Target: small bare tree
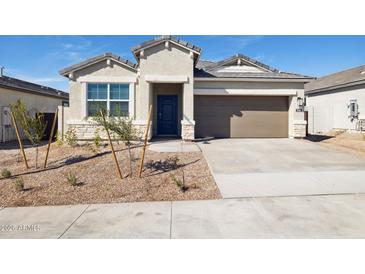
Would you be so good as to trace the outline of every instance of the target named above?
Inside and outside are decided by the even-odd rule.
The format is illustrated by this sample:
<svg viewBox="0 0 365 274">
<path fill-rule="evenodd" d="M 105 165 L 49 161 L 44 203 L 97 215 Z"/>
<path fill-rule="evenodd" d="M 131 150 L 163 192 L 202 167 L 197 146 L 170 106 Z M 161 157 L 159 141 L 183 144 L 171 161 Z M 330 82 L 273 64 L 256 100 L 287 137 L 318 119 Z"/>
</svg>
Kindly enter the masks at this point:
<svg viewBox="0 0 365 274">
<path fill-rule="evenodd" d="M 22 129 L 24 133 L 32 145 L 36 147 L 36 170 L 38 167 L 38 148 L 41 143 L 41 141 L 44 136 L 47 125 L 47 123 L 44 118 L 44 115 L 36 112 L 34 116 L 27 111 L 25 103 L 19 99 L 15 103 L 10 105 L 12 111 L 19 122 Z"/>
<path fill-rule="evenodd" d="M 137 133 L 137 131 L 133 125 L 133 119 L 128 117 L 123 117 L 119 116 L 117 117 L 113 117 L 110 121 L 110 127 L 109 125 L 110 130 L 116 134 L 123 143 L 127 146 L 128 150 L 129 158 L 129 162 L 130 176 L 132 177 L 133 172 L 132 171 L 132 158 L 131 147 L 132 141 L 137 139 L 138 138 Z"/>
<path fill-rule="evenodd" d="M 102 115 L 95 115 L 94 119 L 98 124 L 109 130 L 117 136 L 119 140 L 123 142 L 128 148 L 129 160 L 129 172 L 132 177 L 132 156 L 131 147 L 132 141 L 138 139 L 138 133 L 133 124 L 133 119 L 127 116 L 123 115 L 123 113 L 116 111 L 116 115 L 112 116 L 107 114 L 107 119 L 103 119 Z M 104 109 L 101 113 L 103 114 L 107 113 Z"/>
</svg>

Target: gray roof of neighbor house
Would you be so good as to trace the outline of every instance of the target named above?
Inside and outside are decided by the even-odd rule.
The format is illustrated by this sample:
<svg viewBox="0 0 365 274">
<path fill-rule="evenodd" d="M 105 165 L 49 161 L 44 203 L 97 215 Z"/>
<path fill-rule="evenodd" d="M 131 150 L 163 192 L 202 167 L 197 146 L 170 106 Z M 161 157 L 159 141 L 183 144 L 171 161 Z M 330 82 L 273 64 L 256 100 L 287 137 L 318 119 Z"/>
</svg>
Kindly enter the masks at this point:
<svg viewBox="0 0 365 274">
<path fill-rule="evenodd" d="M 311 93 L 315 93 L 339 88 L 349 86 L 360 84 L 365 84 L 365 65 L 361 66 L 357 67 L 325 76 L 311 82 L 305 85 L 305 92 L 309 94 Z"/>
<path fill-rule="evenodd" d="M 110 52 L 106 52 L 106 53 L 93 57 L 74 65 L 70 66 L 59 71 L 61 75 L 65 76 L 73 71 L 78 70 L 82 68 L 101 61 L 103 60 L 110 59 L 123 63 L 131 68 L 136 70 L 137 68 L 137 64 L 125 59 Z"/>
<path fill-rule="evenodd" d="M 165 36 L 160 36 L 150 40 L 144 42 L 132 48 L 132 51 L 135 52 L 143 49 L 144 48 L 151 46 L 155 44 L 161 43 L 161 41 L 166 41 L 170 40 L 177 43 L 178 44 L 193 50 L 199 53 L 201 52 L 201 48 L 189 43 L 174 36 L 168 35 L 163 35 Z"/>
<path fill-rule="evenodd" d="M 246 78 L 269 79 L 298 79 L 309 82 L 313 77 L 297 74 L 279 71 L 278 69 L 271 67 L 253 59 L 242 54 L 237 54 L 218 62 L 208 61 L 198 61 L 198 62 L 194 71 L 194 77 L 201 78 Z M 223 65 L 228 64 L 239 59 L 246 61 L 266 70 L 267 72 L 225 72 L 219 70 Z"/>
<path fill-rule="evenodd" d="M 35 94 L 45 96 L 53 97 L 63 99 L 69 99 L 69 94 L 67 93 L 50 87 L 44 86 L 29 82 L 6 76 L 2 75 L 4 76 L 0 76 L 0 87 L 2 87 L 11 89 L 23 92 Z"/>
</svg>

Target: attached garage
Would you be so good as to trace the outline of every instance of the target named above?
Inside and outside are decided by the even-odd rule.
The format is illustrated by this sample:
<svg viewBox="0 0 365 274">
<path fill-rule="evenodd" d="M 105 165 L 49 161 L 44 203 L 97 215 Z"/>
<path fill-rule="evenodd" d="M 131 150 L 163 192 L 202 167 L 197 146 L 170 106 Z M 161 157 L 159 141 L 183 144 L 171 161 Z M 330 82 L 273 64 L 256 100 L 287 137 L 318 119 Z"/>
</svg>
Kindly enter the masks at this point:
<svg viewBox="0 0 365 274">
<path fill-rule="evenodd" d="M 196 123 L 195 128 L 195 137 L 238 138 L 288 138 L 288 117 L 289 101 L 288 96 L 240 96 L 194 95 L 194 119 Z"/>
</svg>

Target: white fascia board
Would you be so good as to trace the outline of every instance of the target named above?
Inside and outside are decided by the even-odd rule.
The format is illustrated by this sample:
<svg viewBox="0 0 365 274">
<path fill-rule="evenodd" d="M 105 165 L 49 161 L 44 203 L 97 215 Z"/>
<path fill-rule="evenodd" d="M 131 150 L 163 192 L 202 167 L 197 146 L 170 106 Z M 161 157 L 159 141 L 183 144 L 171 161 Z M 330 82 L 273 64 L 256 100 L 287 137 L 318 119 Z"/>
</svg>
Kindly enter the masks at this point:
<svg viewBox="0 0 365 274">
<path fill-rule="evenodd" d="M 80 76 L 77 81 L 79 82 L 98 83 L 133 83 L 137 82 L 137 77 L 131 76 L 133 77 L 125 76 Z"/>
<path fill-rule="evenodd" d="M 179 47 L 183 48 L 189 51 L 191 51 L 198 55 L 201 53 L 195 50 L 180 44 L 172 40 L 162 40 L 155 43 L 154 43 L 150 45 L 143 47 L 135 51 L 134 50 L 134 55 L 135 54 L 143 50 L 154 47 L 162 43 L 165 43 L 167 41 L 172 44 L 174 44 Z"/>
<path fill-rule="evenodd" d="M 294 82 L 305 83 L 309 82 L 313 79 L 311 78 L 306 79 L 296 78 L 223 78 L 199 77 L 195 77 L 193 82 Z"/>
<path fill-rule="evenodd" d="M 240 95 L 261 96 L 296 96 L 297 94 L 297 90 L 295 89 L 264 89 L 260 90 L 254 89 L 222 89 L 206 88 L 202 89 L 194 89 L 194 95 L 213 95 L 211 96 L 218 95 Z"/>
<path fill-rule="evenodd" d="M 152 83 L 188 83 L 188 76 L 184 76 L 178 75 L 174 76 L 158 75 L 148 75 L 144 77 L 146 81 Z"/>
</svg>

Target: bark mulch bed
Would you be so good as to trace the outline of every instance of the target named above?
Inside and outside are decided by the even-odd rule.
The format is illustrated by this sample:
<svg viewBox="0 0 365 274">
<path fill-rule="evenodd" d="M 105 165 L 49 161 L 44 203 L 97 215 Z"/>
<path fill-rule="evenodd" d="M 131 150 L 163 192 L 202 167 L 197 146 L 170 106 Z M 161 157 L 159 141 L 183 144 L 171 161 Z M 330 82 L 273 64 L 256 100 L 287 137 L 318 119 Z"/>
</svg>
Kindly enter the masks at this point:
<svg viewBox="0 0 365 274">
<path fill-rule="evenodd" d="M 104 146 L 96 150 L 88 145 L 72 147 L 65 145 L 59 147 L 53 143 L 50 152 L 47 171 L 41 168 L 35 169 L 35 148 L 26 148 L 26 154 L 31 168 L 27 171 L 21 158 L 18 154 L 18 150 L 13 148 L 7 149 L 3 143 L 0 147 L 0 169 L 6 168 L 12 172 L 12 178 L 0 178 L 0 207 L 18 206 L 63 205 L 72 204 L 153 201 L 193 200 L 204 199 L 219 199 L 221 196 L 204 158 L 201 152 L 177 153 L 160 153 L 146 150 L 145 166 L 142 177 L 138 178 L 137 172 L 139 165 L 141 146 L 136 146 L 132 148 L 133 162 L 133 176 L 125 176 L 129 173 L 128 152 L 123 145 L 115 145 L 117 156 L 125 178 L 121 180 L 116 173 L 116 169 L 109 146 Z M 185 184 L 189 189 L 183 193 L 170 176 L 174 175 L 181 180 L 184 172 Z M 66 177 L 70 172 L 74 173 L 78 179 L 78 186 L 73 186 L 68 183 Z M 39 166 L 43 167 L 46 145 L 39 148 Z M 17 178 L 23 178 L 25 190 L 17 191 L 14 183 Z M 177 168 L 173 169 L 168 160 L 175 156 L 179 159 Z"/>
</svg>

